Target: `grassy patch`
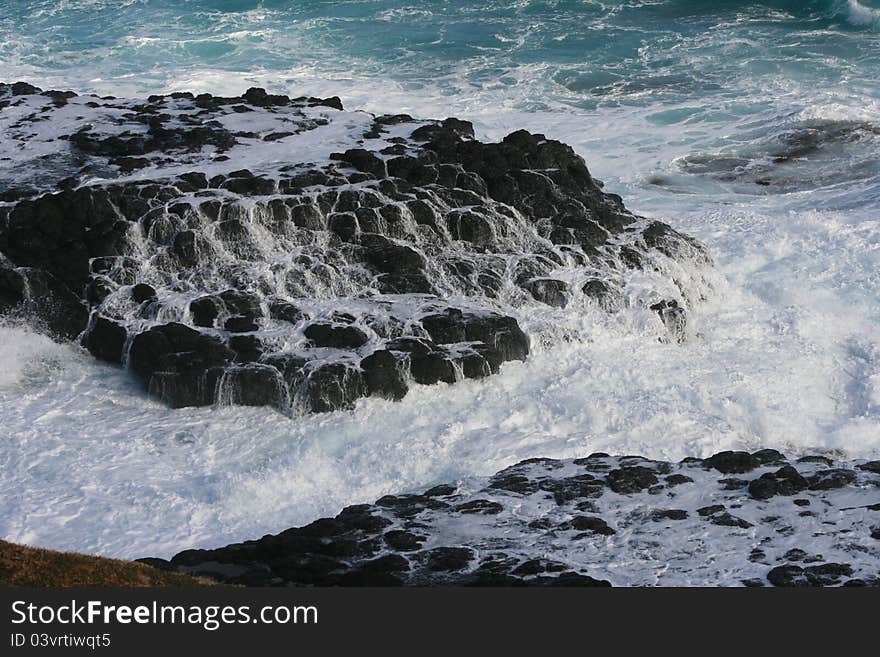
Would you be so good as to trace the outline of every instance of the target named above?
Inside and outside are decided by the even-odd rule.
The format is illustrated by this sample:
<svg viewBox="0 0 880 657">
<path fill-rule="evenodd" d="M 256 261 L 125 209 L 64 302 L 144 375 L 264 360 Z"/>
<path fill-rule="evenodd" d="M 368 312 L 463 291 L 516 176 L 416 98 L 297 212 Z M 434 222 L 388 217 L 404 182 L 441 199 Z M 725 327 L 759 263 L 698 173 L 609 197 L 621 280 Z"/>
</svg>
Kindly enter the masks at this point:
<svg viewBox="0 0 880 657">
<path fill-rule="evenodd" d="M 211 581 L 163 571 L 140 563 L 73 553 L 55 551 L 14 544 L 0 540 L 0 586 L 64 587 L 103 586 L 137 587 L 156 586 L 188 587 L 209 585 Z"/>
</svg>

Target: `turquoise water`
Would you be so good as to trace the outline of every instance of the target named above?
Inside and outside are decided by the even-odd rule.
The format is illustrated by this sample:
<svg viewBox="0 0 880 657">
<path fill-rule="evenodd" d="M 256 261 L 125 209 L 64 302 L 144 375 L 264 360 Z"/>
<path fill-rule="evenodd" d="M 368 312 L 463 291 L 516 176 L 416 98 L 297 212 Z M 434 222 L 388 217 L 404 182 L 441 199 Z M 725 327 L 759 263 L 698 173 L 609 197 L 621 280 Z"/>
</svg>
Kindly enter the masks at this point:
<svg viewBox="0 0 880 657">
<path fill-rule="evenodd" d="M 880 28 L 880 9 L 848 0 L 819 0 L 766 2 L 686 0 L 463 2 L 316 1 L 124 0 L 39 1 L 5 0 L 0 11 L 0 55 L 5 77 L 63 83 L 85 90 L 128 89 L 139 92 L 171 89 L 202 74 L 258 75 L 284 86 L 312 76 L 358 80 L 395 80 L 408 90 L 457 95 L 502 89 L 514 106 L 526 110 L 552 109 L 564 105 L 587 109 L 614 104 L 639 104 L 647 95 L 655 100 L 732 99 L 791 91 L 792 82 L 824 91 L 858 79 L 851 91 L 877 96 Z"/>
<path fill-rule="evenodd" d="M 169 410 L 147 398 L 125 371 L 98 363 L 76 346 L 55 344 L 26 328 L 0 326 L 0 417 L 10 439 L 0 441 L 0 496 L 11 501 L 0 515 L 0 536 L 23 542 L 123 556 L 169 555 L 180 549 L 225 544 L 335 513 L 344 505 L 475 474 L 485 475 L 528 457 L 577 457 L 595 451 L 674 459 L 742 448 L 880 458 L 880 2 L 672 0 L 471 2 L 135 0 L 0 0 L 0 79 L 119 96 L 187 90 L 236 95 L 254 85 L 293 95 L 339 95 L 349 109 L 469 118 L 482 138 L 496 139 L 522 127 L 564 140 L 585 157 L 592 172 L 636 210 L 662 219 L 704 241 L 715 260 L 718 283 L 711 298 L 693 310 L 695 339 L 679 346 L 660 343 L 626 314 L 610 318 L 566 312 L 553 317 L 587 338 L 544 350 L 482 382 L 418 388 L 399 403 L 365 399 L 354 412 L 290 419 L 255 408 Z"/>
</svg>

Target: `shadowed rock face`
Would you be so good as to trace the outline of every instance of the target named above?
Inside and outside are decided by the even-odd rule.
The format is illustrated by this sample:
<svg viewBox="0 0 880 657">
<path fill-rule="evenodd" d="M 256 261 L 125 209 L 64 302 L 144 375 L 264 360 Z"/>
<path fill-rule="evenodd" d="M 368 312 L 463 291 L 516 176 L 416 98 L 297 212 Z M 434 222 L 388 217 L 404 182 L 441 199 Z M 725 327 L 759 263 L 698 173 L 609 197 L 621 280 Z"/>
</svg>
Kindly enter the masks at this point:
<svg viewBox="0 0 880 657">
<path fill-rule="evenodd" d="M 630 269 L 660 272 L 661 261 L 709 263 L 702 246 L 661 223 L 642 219 L 627 211 L 619 197 L 603 192 L 580 157 L 567 145 L 520 130 L 491 145 L 476 140 L 470 123 L 451 118 L 440 122 L 344 111 L 338 99 L 290 98 L 252 89 L 237 99 L 179 93 L 139 101 L 49 92 L 21 84 L 0 86 L 0 123 L 21 152 L 0 193 L 0 311 L 30 313 L 57 335 L 79 338 L 95 357 L 129 366 L 150 391 L 175 407 L 227 403 L 273 406 L 289 412 L 345 409 L 365 395 L 401 399 L 412 383 L 431 384 L 492 375 L 507 361 L 527 358 L 531 344 L 515 316 L 527 304 L 558 308 L 584 298 L 610 310 L 621 306 L 622 280 Z M 684 339 L 688 300 L 656 297 L 645 302 L 676 340 Z"/>
<path fill-rule="evenodd" d="M 212 550 L 187 550 L 169 560 L 151 559 L 147 562 L 172 571 L 210 576 L 224 582 L 248 585 L 407 585 L 598 586 L 602 585 L 779 586 L 880 586 L 880 463 L 835 463 L 824 457 L 792 460 L 771 449 L 753 453 L 724 452 L 707 459 L 686 459 L 681 464 L 599 454 L 576 460 L 528 459 L 492 476 L 436 486 L 417 494 L 388 495 L 373 503 L 348 507 L 337 515 L 273 535 Z M 800 479 L 804 486 L 777 490 L 769 497 L 753 486 L 782 470 Z"/>
</svg>

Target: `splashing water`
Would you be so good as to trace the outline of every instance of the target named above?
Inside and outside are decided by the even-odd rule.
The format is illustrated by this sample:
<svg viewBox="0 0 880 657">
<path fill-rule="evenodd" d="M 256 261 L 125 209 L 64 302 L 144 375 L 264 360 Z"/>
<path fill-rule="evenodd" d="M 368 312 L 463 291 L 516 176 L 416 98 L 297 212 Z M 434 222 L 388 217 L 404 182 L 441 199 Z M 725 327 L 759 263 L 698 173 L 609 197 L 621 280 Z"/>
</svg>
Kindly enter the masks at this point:
<svg viewBox="0 0 880 657">
<path fill-rule="evenodd" d="M 0 63 L 8 76 L 44 86 L 127 95 L 180 90 L 238 93 L 255 83 L 291 95 L 340 95 L 348 108 L 431 117 L 453 115 L 474 121 L 482 138 L 495 139 L 522 127 L 571 143 L 597 175 L 633 209 L 691 234 L 706 243 L 716 263 L 709 299 L 695 309 L 693 336 L 683 345 L 662 343 L 655 319 L 635 310 L 608 315 L 593 308 L 527 309 L 521 319 L 536 338 L 528 362 L 506 364 L 496 378 L 416 388 L 400 403 L 363 399 L 355 411 L 292 419 L 265 409 L 168 409 L 152 400 L 123 369 L 100 364 L 75 346 L 56 344 L 20 325 L 0 327 L 1 492 L 7 503 L 0 518 L 0 534 L 10 540 L 124 556 L 160 555 L 249 538 L 338 511 L 343 505 L 473 474 L 488 474 L 528 456 L 577 457 L 596 450 L 674 459 L 732 448 L 773 447 L 797 454 L 816 450 L 864 458 L 880 456 L 880 150 L 880 41 L 876 9 L 866 2 L 634 2 L 402 3 L 194 2 L 185 3 L 11 2 L 0 20 Z"/>
</svg>

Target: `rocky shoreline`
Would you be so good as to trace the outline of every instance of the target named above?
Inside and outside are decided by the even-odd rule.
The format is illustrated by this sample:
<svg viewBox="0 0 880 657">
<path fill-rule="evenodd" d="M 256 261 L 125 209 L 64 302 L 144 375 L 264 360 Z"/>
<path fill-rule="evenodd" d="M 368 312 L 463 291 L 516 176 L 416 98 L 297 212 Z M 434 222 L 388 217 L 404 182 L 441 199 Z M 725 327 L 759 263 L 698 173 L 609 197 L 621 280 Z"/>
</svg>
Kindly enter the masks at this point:
<svg viewBox="0 0 880 657">
<path fill-rule="evenodd" d="M 675 341 L 686 338 L 688 309 L 695 301 L 680 266 L 710 267 L 706 251 L 700 244 L 666 225 L 631 214 L 618 196 L 605 192 L 570 146 L 521 130 L 497 143 L 481 143 L 466 120 L 421 121 L 408 116 L 346 112 L 337 98 L 288 98 L 254 88 L 235 99 L 182 93 L 131 100 L 43 90 L 20 83 L 0 86 L 0 125 L 9 138 L 0 153 L 0 168 L 8 174 L 0 187 L 0 312 L 25 314 L 55 335 L 78 340 L 98 359 L 126 365 L 150 392 L 174 407 L 232 404 L 273 407 L 290 414 L 351 408 L 361 396 L 401 399 L 411 386 L 491 376 L 507 361 L 527 358 L 531 339 L 516 317 L 520 308 L 592 304 L 611 311 L 627 306 L 644 307 Z"/>
<path fill-rule="evenodd" d="M 625 309 L 643 313 L 667 342 L 685 342 L 690 336 L 689 312 L 702 300 L 712 263 L 703 245 L 663 223 L 636 215 L 592 177 L 584 161 L 566 144 L 520 130 L 493 144 L 477 140 L 471 123 L 453 118 L 438 121 L 346 111 L 338 98 L 290 98 L 255 88 L 236 98 L 178 93 L 138 100 L 79 95 L 17 83 L 0 86 L 0 260 L 0 315 L 23 318 L 57 338 L 79 341 L 96 358 L 126 367 L 150 393 L 173 407 L 235 405 L 268 406 L 290 415 L 352 408 L 364 396 L 400 400 L 413 387 L 496 375 L 505 362 L 529 358 L 537 335 L 525 318 L 566 310 L 612 313 Z M 530 459 L 491 476 L 436 486 L 419 494 L 390 495 L 282 533 L 213 550 L 187 550 L 170 559 L 144 559 L 159 568 L 240 585 L 645 585 L 848 586 L 880 584 L 880 462 L 835 462 L 824 455 L 793 460 L 767 449 L 669 463 L 632 456 L 595 455 L 575 460 Z"/>
<path fill-rule="evenodd" d="M 529 459 L 488 477 L 435 486 L 418 494 L 388 495 L 373 503 L 348 507 L 335 516 L 254 540 L 211 550 L 186 550 L 167 560 L 148 558 L 143 561 L 155 567 L 247 586 L 357 586 L 442 585 L 475 586 L 880 586 L 880 462 L 835 462 L 824 455 L 789 459 L 773 449 L 754 452 L 723 452 L 705 459 L 690 458 L 678 463 L 596 454 L 577 460 Z"/>
</svg>

